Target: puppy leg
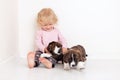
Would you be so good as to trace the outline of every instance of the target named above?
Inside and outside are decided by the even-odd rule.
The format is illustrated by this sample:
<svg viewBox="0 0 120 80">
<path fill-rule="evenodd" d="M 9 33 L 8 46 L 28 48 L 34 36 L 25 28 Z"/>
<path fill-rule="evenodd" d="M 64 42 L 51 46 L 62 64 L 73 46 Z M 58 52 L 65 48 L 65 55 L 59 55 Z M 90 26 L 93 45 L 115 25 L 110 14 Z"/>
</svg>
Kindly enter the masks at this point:
<svg viewBox="0 0 120 80">
<path fill-rule="evenodd" d="M 76 68 L 78 69 L 78 70 L 86 68 L 85 67 L 85 62 L 78 62 L 78 64 Z"/>
<path fill-rule="evenodd" d="M 70 68 L 69 63 L 64 63 L 64 68 L 65 70 L 69 70 Z"/>
</svg>

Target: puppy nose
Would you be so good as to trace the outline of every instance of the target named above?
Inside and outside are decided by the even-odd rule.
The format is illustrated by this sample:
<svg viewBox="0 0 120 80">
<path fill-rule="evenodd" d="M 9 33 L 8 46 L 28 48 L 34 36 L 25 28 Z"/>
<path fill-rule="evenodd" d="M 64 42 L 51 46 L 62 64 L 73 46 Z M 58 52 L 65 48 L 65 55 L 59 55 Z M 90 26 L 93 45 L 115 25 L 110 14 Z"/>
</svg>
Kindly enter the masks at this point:
<svg viewBox="0 0 120 80">
<path fill-rule="evenodd" d="M 72 65 L 72 67 L 75 67 L 75 65 Z"/>
</svg>

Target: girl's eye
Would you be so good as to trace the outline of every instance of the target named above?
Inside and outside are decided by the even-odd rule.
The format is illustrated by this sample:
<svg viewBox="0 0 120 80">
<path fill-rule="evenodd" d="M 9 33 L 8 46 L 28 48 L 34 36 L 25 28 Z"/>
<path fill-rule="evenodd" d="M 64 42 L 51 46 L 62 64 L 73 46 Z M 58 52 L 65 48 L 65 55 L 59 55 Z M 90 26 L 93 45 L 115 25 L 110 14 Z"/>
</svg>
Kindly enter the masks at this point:
<svg viewBox="0 0 120 80">
<path fill-rule="evenodd" d="M 46 26 L 48 25 L 43 25 Z"/>
<path fill-rule="evenodd" d="M 46 25 L 42 25 L 45 26 L 49 26 L 53 24 L 44 24 Z"/>
</svg>

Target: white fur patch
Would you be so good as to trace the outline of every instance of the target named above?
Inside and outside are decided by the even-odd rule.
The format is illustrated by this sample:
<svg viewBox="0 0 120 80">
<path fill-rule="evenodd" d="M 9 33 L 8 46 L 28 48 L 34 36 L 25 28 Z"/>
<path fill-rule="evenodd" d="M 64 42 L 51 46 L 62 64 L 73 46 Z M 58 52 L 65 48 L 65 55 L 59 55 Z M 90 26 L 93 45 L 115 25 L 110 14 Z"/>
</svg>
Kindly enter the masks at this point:
<svg viewBox="0 0 120 80">
<path fill-rule="evenodd" d="M 59 55 L 61 54 L 57 52 L 61 49 L 59 47 L 55 46 L 54 52 L 55 54 Z"/>
<path fill-rule="evenodd" d="M 77 68 L 78 70 L 81 69 L 85 68 L 85 62 L 78 62 Z"/>
<path fill-rule="evenodd" d="M 43 55 L 42 53 L 40 57 L 51 57 L 51 54 L 47 53 L 43 53 Z"/>
<path fill-rule="evenodd" d="M 64 63 L 64 68 L 65 70 L 69 70 L 70 68 L 69 63 Z"/>
<path fill-rule="evenodd" d="M 70 67 L 74 67 L 75 63 L 73 53 L 72 56 L 72 62 L 70 63 Z"/>
</svg>

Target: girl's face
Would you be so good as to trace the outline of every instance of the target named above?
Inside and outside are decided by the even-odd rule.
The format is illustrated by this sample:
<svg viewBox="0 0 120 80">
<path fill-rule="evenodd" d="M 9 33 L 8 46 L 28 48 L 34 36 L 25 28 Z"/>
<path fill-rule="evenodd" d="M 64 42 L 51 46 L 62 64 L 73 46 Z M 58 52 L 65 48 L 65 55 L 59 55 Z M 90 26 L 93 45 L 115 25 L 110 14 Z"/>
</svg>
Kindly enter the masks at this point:
<svg viewBox="0 0 120 80">
<path fill-rule="evenodd" d="M 41 28 L 46 31 L 51 31 L 52 30 L 54 25 L 53 24 L 49 24 L 47 25 L 43 25 Z"/>
</svg>

